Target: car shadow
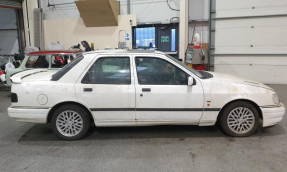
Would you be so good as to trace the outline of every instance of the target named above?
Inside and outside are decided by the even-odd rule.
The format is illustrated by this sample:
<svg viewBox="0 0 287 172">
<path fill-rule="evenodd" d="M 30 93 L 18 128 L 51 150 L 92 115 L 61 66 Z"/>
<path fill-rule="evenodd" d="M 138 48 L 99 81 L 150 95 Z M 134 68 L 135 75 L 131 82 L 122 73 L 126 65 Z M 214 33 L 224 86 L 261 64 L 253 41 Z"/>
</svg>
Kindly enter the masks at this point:
<svg viewBox="0 0 287 172">
<path fill-rule="evenodd" d="M 80 146 L 83 142 L 88 141 L 104 141 L 135 140 L 149 140 L 149 141 L 157 139 L 170 139 L 177 138 L 181 141 L 187 138 L 209 138 L 224 137 L 228 139 L 232 139 L 233 138 L 225 134 L 221 130 L 218 125 L 205 127 L 195 126 L 159 126 L 137 127 L 104 127 L 100 128 L 96 127 L 91 127 L 86 136 L 81 139 L 77 141 L 73 141 L 69 142 L 58 139 L 53 132 L 50 124 L 44 125 L 40 125 L 38 124 L 33 126 L 17 140 L 19 144 L 28 145 L 48 146 L 57 145 L 65 145 L 72 142 L 74 146 Z M 259 128 L 256 133 L 249 137 L 254 138 L 281 135 L 285 134 L 285 131 L 283 127 L 279 125 L 277 125 L 271 128 Z"/>
</svg>

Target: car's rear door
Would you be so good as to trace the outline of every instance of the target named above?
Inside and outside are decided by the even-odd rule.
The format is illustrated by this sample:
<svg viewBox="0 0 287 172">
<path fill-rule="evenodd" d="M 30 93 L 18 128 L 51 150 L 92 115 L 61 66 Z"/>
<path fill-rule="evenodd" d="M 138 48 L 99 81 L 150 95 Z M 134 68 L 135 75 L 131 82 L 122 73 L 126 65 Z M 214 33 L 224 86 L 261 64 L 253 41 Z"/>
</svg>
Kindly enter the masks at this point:
<svg viewBox="0 0 287 172">
<path fill-rule="evenodd" d="M 99 55 L 88 67 L 77 82 L 75 86 L 76 88 L 77 99 L 82 103 L 88 107 L 92 112 L 97 126 L 104 125 L 126 125 L 126 123 L 133 122 L 135 121 L 135 97 L 134 76 L 132 68 L 132 63 L 130 55 Z"/>
<path fill-rule="evenodd" d="M 203 112 L 204 98 L 203 89 L 200 80 L 195 77 L 195 85 L 191 86 L 187 85 L 189 75 L 188 72 L 177 64 L 175 64 L 167 58 L 162 55 L 139 55 L 134 57 L 136 75 L 135 79 L 136 95 L 136 120 L 143 123 L 150 124 L 198 124 Z"/>
</svg>

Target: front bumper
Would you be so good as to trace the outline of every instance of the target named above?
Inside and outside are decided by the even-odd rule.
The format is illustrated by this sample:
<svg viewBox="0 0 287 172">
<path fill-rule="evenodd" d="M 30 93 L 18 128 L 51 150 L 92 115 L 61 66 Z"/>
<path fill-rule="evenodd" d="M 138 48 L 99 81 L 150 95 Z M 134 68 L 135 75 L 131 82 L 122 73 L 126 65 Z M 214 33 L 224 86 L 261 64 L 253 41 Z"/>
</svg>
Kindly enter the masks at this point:
<svg viewBox="0 0 287 172">
<path fill-rule="evenodd" d="M 8 108 L 8 113 L 9 117 L 14 118 L 18 121 L 21 122 L 37 123 L 41 123 L 43 124 L 47 123 L 47 119 L 50 108 L 44 109 L 35 108 L 31 109 L 20 107 L 12 107 L 12 106 Z"/>
<path fill-rule="evenodd" d="M 263 127 L 271 126 L 276 124 L 282 120 L 285 113 L 285 107 L 283 103 L 280 103 L 280 106 L 276 107 L 260 107 L 262 112 L 263 118 Z"/>
</svg>

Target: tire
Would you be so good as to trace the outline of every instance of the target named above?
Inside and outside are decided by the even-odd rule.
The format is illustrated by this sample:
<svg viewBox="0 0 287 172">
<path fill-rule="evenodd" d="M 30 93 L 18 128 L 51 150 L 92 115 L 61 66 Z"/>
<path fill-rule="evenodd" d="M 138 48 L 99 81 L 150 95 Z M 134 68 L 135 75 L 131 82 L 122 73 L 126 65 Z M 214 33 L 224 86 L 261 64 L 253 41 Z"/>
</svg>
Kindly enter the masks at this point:
<svg viewBox="0 0 287 172">
<path fill-rule="evenodd" d="M 76 140 L 81 138 L 88 132 L 91 123 L 89 115 L 82 107 L 75 105 L 66 105 L 59 107 L 54 113 L 52 119 L 52 127 L 54 132 L 58 138 L 65 140 Z"/>
<path fill-rule="evenodd" d="M 219 120 L 221 127 L 225 133 L 231 136 L 236 137 L 245 137 L 251 135 L 258 129 L 259 123 L 259 115 L 257 110 L 252 104 L 245 102 L 239 101 L 241 102 L 235 102 L 229 105 L 225 108 L 223 110 L 219 118 Z"/>
</svg>

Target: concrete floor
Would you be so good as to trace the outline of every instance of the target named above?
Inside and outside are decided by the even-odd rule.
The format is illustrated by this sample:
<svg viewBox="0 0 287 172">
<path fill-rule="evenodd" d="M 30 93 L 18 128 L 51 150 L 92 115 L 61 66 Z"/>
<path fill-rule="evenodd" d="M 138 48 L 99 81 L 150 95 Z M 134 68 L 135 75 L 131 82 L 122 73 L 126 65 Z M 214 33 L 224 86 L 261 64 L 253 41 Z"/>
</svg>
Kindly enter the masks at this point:
<svg viewBox="0 0 287 172">
<path fill-rule="evenodd" d="M 49 125 L 39 125 L 20 123 L 8 117 L 7 112 L 7 108 L 10 104 L 10 93 L 0 88 L 0 122 L 0 171 L 73 171 L 75 172 L 80 171 L 129 171 L 133 172 L 138 171 L 169 171 L 224 172 L 237 172 L 250 171 L 267 172 L 274 171 L 283 172 L 287 171 L 287 116 L 277 125 L 271 128 L 265 129 L 259 129 L 256 134 L 250 137 L 242 138 L 235 138 L 229 137 L 222 133 L 217 126 L 211 127 L 183 126 L 169 126 L 149 127 L 127 128 L 92 128 L 87 136 L 83 140 L 68 142 L 57 139 L 53 133 Z M 282 102 L 287 105 L 287 85 L 271 85 L 277 92 Z"/>
</svg>

